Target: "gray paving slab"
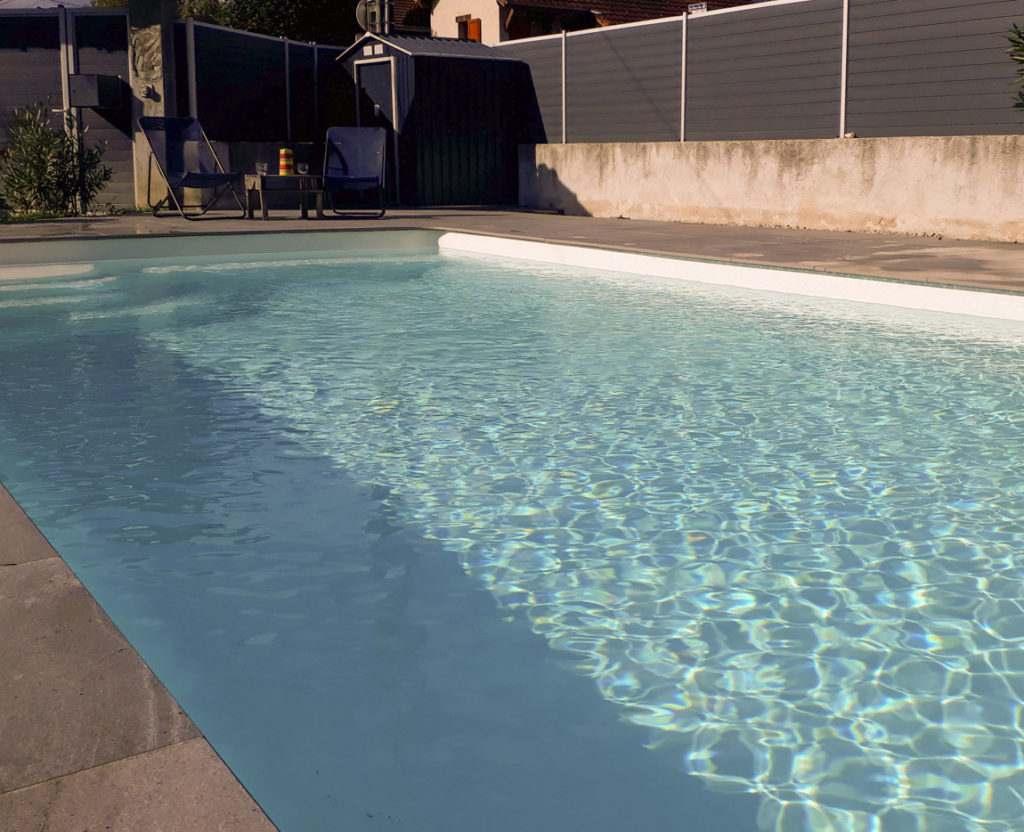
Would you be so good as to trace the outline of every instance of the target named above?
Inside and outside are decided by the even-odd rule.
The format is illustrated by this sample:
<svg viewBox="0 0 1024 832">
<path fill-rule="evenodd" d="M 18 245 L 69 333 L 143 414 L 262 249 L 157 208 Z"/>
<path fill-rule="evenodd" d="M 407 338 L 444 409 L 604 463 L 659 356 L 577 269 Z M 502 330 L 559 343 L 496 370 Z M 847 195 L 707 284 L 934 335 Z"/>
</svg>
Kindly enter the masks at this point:
<svg viewBox="0 0 1024 832">
<path fill-rule="evenodd" d="M 4 568 L 34 561 L 57 557 L 57 553 L 39 531 L 6 489 L 0 483 L 0 577 Z"/>
<path fill-rule="evenodd" d="M 51 558 L 0 569 L 0 663 L 0 738 L 0 793 L 201 736 L 196 728 L 60 558 Z"/>
<path fill-rule="evenodd" d="M 0 829 L 28 832 L 86 832 L 105 830 L 116 832 L 273 832 L 274 827 L 205 741 L 196 739 L 0 795 Z"/>
</svg>

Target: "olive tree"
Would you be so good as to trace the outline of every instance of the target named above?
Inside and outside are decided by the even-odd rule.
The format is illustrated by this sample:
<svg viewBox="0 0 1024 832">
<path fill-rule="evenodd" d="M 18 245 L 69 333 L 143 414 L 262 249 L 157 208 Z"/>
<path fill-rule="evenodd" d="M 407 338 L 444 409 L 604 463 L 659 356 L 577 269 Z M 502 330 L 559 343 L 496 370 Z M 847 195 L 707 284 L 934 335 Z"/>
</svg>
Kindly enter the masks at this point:
<svg viewBox="0 0 1024 832">
<path fill-rule="evenodd" d="M 40 102 L 15 109 L 7 125 L 7 143 L 0 157 L 0 196 L 8 211 L 16 215 L 41 214 L 63 216 L 73 216 L 86 211 L 113 173 L 101 163 L 106 146 L 100 144 L 90 147 L 86 145 L 85 130 L 74 129 L 72 117 L 66 113 L 65 130 L 54 127 L 50 107 Z"/>
</svg>

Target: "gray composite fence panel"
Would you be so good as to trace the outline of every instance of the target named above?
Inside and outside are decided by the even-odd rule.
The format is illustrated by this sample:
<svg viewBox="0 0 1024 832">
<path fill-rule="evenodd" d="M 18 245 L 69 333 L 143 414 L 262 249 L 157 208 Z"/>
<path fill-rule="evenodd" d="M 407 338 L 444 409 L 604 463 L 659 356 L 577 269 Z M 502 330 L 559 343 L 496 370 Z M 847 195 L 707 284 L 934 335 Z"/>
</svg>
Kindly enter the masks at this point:
<svg viewBox="0 0 1024 832">
<path fill-rule="evenodd" d="M 317 110 L 316 101 L 316 85 L 314 81 L 314 65 L 313 46 L 296 43 L 289 43 L 290 102 L 291 112 L 291 140 L 297 142 L 310 142 L 318 140 L 316 121 Z"/>
<path fill-rule="evenodd" d="M 864 137 L 1024 133 L 1024 111 L 1013 108 L 1015 67 L 1007 55 L 1007 33 L 1014 22 L 1024 26 L 1024 0 L 964 3 L 953 0 L 850 0 L 849 56 L 846 129 Z"/>
<path fill-rule="evenodd" d="M 566 88 L 567 140 L 571 142 L 676 141 L 680 140 L 680 124 L 683 24 L 681 20 L 670 20 L 663 23 L 575 33 L 567 38 L 566 61 Z"/>
<path fill-rule="evenodd" d="M 122 78 L 124 99 L 122 106 L 114 110 L 99 110 L 85 107 L 80 110 L 81 123 L 86 129 L 87 145 L 102 142 L 106 147 L 102 162 L 112 170 L 112 176 L 96 200 L 95 209 L 105 205 L 123 209 L 135 206 L 131 117 L 128 48 L 128 20 L 125 14 L 83 14 L 74 15 L 75 38 L 79 73 L 117 76 Z"/>
<path fill-rule="evenodd" d="M 285 141 L 287 136 L 285 53 L 284 41 L 195 24 L 197 115 L 211 139 L 226 141 Z"/>
<path fill-rule="evenodd" d="M 59 41 L 59 24 L 57 14 L 48 15 L 16 15 L 0 14 L 0 148 L 7 140 L 6 125 L 14 110 L 36 102 L 49 102 L 53 108 L 62 107 Z"/>
<path fill-rule="evenodd" d="M 344 50 L 337 47 L 322 47 L 318 47 L 317 75 L 317 110 L 318 118 L 315 136 L 317 142 L 323 142 L 328 128 L 332 126 L 355 126 L 355 109 L 356 109 L 354 88 L 348 64 L 337 60 Z"/>
<path fill-rule="evenodd" d="M 532 82 L 532 86 L 545 135 L 540 139 L 549 143 L 559 143 L 562 139 L 562 40 L 560 35 L 521 43 L 511 42 L 500 46 L 502 56 L 517 58 L 528 66 Z"/>
<path fill-rule="evenodd" d="M 840 117 L 843 10 L 842 0 L 810 0 L 799 3 L 760 6 L 717 15 L 694 15 L 688 21 L 685 138 L 689 140 L 728 140 L 826 138 L 838 136 Z"/>
</svg>

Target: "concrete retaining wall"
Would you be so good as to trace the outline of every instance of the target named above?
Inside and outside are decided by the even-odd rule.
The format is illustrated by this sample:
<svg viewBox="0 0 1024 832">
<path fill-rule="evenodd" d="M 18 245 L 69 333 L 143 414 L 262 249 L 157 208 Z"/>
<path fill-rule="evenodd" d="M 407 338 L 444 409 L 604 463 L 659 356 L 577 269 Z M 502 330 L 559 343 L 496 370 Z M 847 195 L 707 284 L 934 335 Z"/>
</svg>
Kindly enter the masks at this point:
<svg viewBox="0 0 1024 832">
<path fill-rule="evenodd" d="M 1024 135 L 715 142 L 612 143 L 525 145 L 520 148 L 520 203 L 523 207 L 560 209 L 571 214 L 687 222 L 940 235 L 963 239 L 1024 242 Z"/>
</svg>

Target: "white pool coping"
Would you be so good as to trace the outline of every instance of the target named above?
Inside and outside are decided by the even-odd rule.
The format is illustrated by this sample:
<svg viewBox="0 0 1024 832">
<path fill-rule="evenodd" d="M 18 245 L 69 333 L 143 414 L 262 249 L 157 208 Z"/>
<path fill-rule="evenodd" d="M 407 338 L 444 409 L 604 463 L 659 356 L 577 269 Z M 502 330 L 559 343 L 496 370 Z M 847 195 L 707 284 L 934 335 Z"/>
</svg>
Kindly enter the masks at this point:
<svg viewBox="0 0 1024 832">
<path fill-rule="evenodd" d="M 83 265 L 101 261 L 237 255 L 296 254 L 328 251 L 403 254 L 430 253 L 436 251 L 436 241 L 440 232 L 426 229 L 389 229 L 385 231 L 370 230 L 281 232 L 236 232 L 157 236 L 121 237 L 3 243 L 0 252 L 0 280 L 22 277 L 69 276 L 87 273 Z"/>
<path fill-rule="evenodd" d="M 808 272 L 775 267 L 744 265 L 532 241 L 452 232 L 443 234 L 438 241 L 439 252 L 447 254 L 467 254 L 514 259 L 697 282 L 914 309 L 1024 322 L 1024 295 L 934 286 L 867 277 L 849 277 L 823 272 Z"/>
<path fill-rule="evenodd" d="M 333 231 L 250 233 L 121 237 L 4 243 L 0 280 L 86 275 L 97 261 L 240 255 L 254 255 L 334 251 L 385 254 L 422 254 L 469 255 L 527 261 L 798 295 L 1019 322 L 1024 320 L 1024 294 L 929 285 L 860 275 L 855 276 L 655 254 L 649 254 L 569 244 L 534 241 L 483 234 L 422 229 L 386 229 Z"/>
</svg>

